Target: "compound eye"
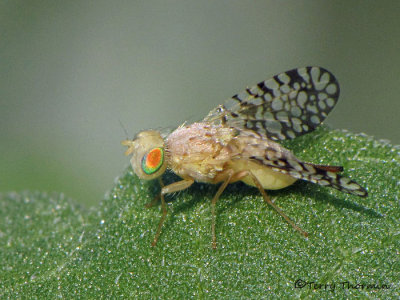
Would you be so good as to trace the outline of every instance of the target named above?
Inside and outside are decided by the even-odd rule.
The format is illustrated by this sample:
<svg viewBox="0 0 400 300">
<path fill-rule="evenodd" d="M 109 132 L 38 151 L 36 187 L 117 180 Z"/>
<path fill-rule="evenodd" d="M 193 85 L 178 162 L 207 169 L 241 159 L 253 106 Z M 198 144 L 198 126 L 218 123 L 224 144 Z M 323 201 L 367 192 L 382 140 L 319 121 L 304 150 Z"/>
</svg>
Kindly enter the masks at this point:
<svg viewBox="0 0 400 300">
<path fill-rule="evenodd" d="M 150 175 L 154 173 L 159 170 L 163 163 L 164 159 L 164 152 L 163 148 L 158 147 L 151 150 L 142 158 L 142 169 L 146 174 Z"/>
</svg>

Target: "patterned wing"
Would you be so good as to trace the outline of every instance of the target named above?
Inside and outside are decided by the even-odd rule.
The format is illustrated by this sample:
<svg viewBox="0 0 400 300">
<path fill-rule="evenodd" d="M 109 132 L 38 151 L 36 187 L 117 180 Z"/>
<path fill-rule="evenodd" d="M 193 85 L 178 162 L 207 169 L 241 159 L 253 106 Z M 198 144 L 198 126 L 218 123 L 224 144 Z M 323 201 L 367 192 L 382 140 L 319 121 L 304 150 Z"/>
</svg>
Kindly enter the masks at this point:
<svg viewBox="0 0 400 300">
<path fill-rule="evenodd" d="M 219 120 L 224 124 L 235 127 L 254 131 L 273 140 L 280 140 L 291 139 L 310 132 L 320 125 L 335 105 L 339 96 L 339 85 L 333 74 L 321 67 L 306 67 L 291 70 L 277 75 L 270 79 L 262 82 L 230 98 L 222 105 L 210 112 L 204 121 L 214 121 Z"/>
<path fill-rule="evenodd" d="M 251 131 L 246 131 L 242 130 L 236 138 L 243 147 L 239 159 L 246 158 L 268 167 L 277 172 L 285 174 L 295 178 L 312 182 L 320 185 L 334 188 L 343 192 L 356 195 L 365 198 L 368 194 L 366 190 L 353 180 L 338 173 L 343 171 L 343 168 L 339 166 L 318 165 L 301 161 L 292 153 L 279 144 L 275 142 L 262 138 Z"/>
<path fill-rule="evenodd" d="M 316 165 L 300 161 L 296 159 L 287 159 L 283 158 L 276 161 L 263 159 L 263 164 L 271 167 L 275 171 L 289 175 L 295 178 L 304 180 L 324 186 L 332 187 L 342 192 L 359 196 L 360 197 L 367 197 L 368 194 L 366 190 L 355 181 L 338 173 L 344 168 L 336 166 L 332 166 Z"/>
</svg>

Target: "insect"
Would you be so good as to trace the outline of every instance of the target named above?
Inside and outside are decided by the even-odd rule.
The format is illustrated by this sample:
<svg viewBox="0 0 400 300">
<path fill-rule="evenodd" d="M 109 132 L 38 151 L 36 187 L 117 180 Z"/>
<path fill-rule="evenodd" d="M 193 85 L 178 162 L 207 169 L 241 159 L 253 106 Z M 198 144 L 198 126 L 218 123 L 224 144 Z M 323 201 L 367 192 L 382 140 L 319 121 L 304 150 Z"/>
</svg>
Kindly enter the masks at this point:
<svg viewBox="0 0 400 300">
<path fill-rule="evenodd" d="M 343 192 L 363 197 L 367 197 L 367 191 L 356 182 L 339 174 L 344 169 L 339 166 L 320 165 L 301 161 L 276 141 L 294 138 L 313 131 L 324 120 L 335 105 L 339 96 L 339 85 L 333 74 L 321 67 L 305 67 L 287 71 L 247 89 L 231 98 L 211 111 L 202 121 L 187 125 L 183 124 L 167 136 L 163 136 L 160 132 L 152 130 L 142 131 L 132 140 L 122 140 L 122 145 L 127 146 L 126 155 L 132 154 L 131 163 L 134 172 L 142 179 L 159 178 L 169 168 L 183 180 L 164 186 L 160 178 L 162 214 L 152 245 L 157 243 L 167 211 L 164 195 L 187 189 L 196 181 L 214 184 L 221 183 L 211 202 L 212 214 L 212 247 L 216 249 L 215 218 L 215 209 L 217 201 L 228 184 L 239 181 L 258 188 L 265 202 L 273 207 L 291 226 L 305 236 L 306 232 L 292 222 L 270 199 L 265 190 L 273 190 L 285 188 L 299 179 L 334 188 Z"/>
</svg>

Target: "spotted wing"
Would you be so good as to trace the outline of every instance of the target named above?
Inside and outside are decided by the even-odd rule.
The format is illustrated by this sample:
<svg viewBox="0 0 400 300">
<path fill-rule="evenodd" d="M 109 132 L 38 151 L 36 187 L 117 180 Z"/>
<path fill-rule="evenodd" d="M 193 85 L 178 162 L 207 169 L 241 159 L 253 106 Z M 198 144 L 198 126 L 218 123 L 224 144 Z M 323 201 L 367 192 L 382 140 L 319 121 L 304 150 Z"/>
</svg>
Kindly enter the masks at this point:
<svg viewBox="0 0 400 300">
<path fill-rule="evenodd" d="M 271 167 L 272 170 L 289 175 L 295 178 L 304 180 L 324 186 L 332 187 L 342 192 L 355 195 L 362 197 L 367 197 L 368 194 L 366 190 L 355 181 L 338 173 L 344 169 L 342 167 L 334 166 L 317 165 L 300 161 L 296 159 L 287 159 L 283 158 L 277 161 L 263 159 L 263 164 Z"/>
<path fill-rule="evenodd" d="M 235 137 L 236 141 L 242 150 L 238 159 L 246 158 L 269 168 L 274 171 L 288 175 L 295 178 L 312 182 L 320 185 L 334 188 L 343 192 L 363 197 L 367 196 L 367 191 L 355 181 L 340 174 L 344 169 L 339 166 L 335 166 L 319 165 L 301 161 L 292 153 L 279 144 L 270 140 L 262 138 L 251 131 L 242 130 L 239 135 Z"/>
<path fill-rule="evenodd" d="M 333 74 L 321 67 L 306 67 L 291 70 L 277 75 L 270 79 L 259 83 L 234 96 L 215 109 L 206 117 L 204 121 L 214 121 L 219 120 L 224 124 L 239 128 L 248 129 L 274 140 L 280 140 L 291 139 L 310 132 L 320 125 L 335 105 L 339 96 L 339 85 Z"/>
</svg>

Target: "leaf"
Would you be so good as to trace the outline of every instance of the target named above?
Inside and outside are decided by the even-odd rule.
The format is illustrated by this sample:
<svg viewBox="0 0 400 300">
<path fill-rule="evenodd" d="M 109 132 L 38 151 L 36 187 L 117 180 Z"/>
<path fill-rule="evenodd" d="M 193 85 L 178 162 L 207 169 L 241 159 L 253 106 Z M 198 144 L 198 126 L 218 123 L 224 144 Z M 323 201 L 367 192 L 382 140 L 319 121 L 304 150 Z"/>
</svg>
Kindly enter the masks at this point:
<svg viewBox="0 0 400 300">
<path fill-rule="evenodd" d="M 322 128 L 286 144 L 299 158 L 319 164 L 344 165 L 346 175 L 368 188 L 368 198 L 361 198 L 304 182 L 298 182 L 286 189 L 268 192 L 277 205 L 298 225 L 309 233 L 308 239 L 301 236 L 264 202 L 256 189 L 240 183 L 230 185 L 217 204 L 217 250 L 211 249 L 211 199 L 218 188 L 214 185 L 196 184 L 185 191 L 168 197 L 168 213 L 157 247 L 150 247 L 160 218 L 160 204 L 148 209 L 143 206 L 159 192 L 157 182 L 142 182 L 129 169 L 121 176 L 100 206 L 90 212 L 86 212 L 61 195 L 50 195 L 38 193 L 8 194 L 0 196 L 0 269 L 0 297 L 43 298 L 151 297 L 174 298 L 287 298 L 291 297 L 346 298 L 354 296 L 362 298 L 399 298 L 400 262 L 399 258 L 400 216 L 400 148 L 364 135 L 355 135 L 346 132 Z M 170 182 L 178 180 L 173 174 L 167 174 L 163 180 Z"/>
</svg>

